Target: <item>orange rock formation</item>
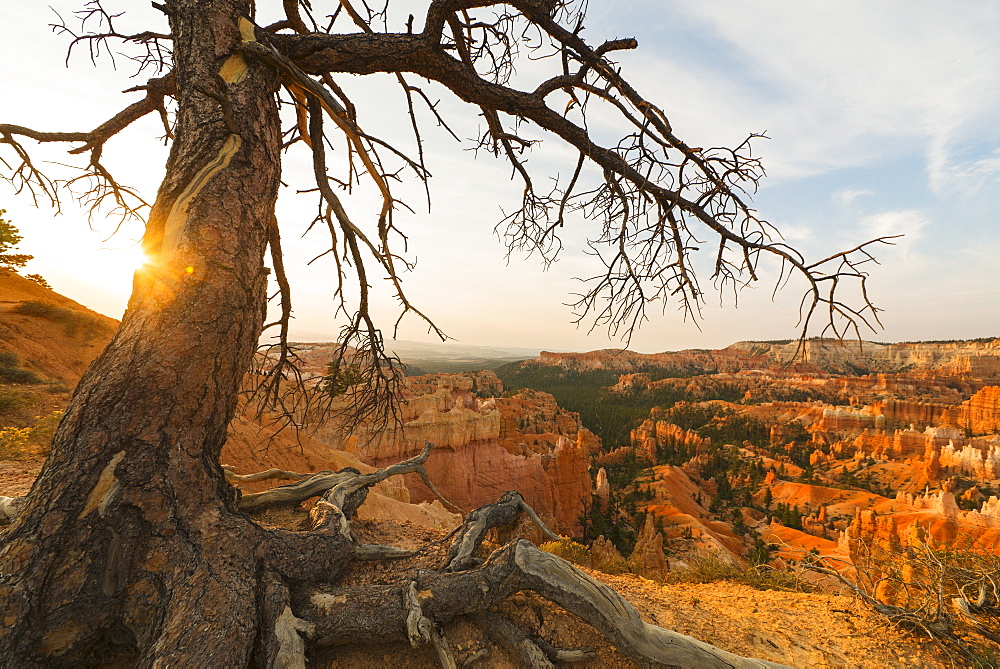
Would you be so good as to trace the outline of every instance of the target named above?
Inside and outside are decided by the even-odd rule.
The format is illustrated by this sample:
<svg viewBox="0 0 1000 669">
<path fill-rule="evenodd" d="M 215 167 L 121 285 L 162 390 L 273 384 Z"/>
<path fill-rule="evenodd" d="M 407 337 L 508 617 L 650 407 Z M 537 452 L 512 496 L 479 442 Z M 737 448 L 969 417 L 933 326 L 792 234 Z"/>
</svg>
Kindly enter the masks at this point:
<svg viewBox="0 0 1000 669">
<path fill-rule="evenodd" d="M 591 497 L 590 452 L 599 450 L 599 439 L 581 426 L 578 416 L 559 407 L 550 394 L 528 390 L 508 398 L 476 396 L 500 390 L 500 383 L 492 371 L 469 374 L 439 374 L 407 378 L 409 398 L 404 408 L 403 429 L 389 429 L 376 433 L 358 432 L 352 445 L 361 460 L 378 467 L 416 455 L 428 441 L 436 446 L 425 466 L 433 482 L 447 499 L 467 511 L 494 501 L 506 490 L 519 490 L 531 506 L 560 533 L 575 535 L 581 531 L 579 519 Z M 404 479 L 414 501 L 429 501 L 435 498 L 416 475 Z M 319 428 L 313 436 L 333 444 L 339 438 L 333 426 Z"/>
</svg>

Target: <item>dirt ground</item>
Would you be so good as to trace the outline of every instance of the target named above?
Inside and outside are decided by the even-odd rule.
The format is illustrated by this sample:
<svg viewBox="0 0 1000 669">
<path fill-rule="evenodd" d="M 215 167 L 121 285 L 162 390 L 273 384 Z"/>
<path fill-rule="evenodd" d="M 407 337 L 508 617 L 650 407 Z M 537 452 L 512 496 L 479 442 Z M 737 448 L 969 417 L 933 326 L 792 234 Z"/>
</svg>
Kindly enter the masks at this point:
<svg viewBox="0 0 1000 669">
<path fill-rule="evenodd" d="M 932 642 L 922 641 L 893 628 L 860 606 L 848 595 L 761 591 L 733 582 L 664 585 L 632 575 L 611 575 L 584 569 L 587 574 L 619 590 L 640 612 L 646 621 L 671 629 L 735 653 L 798 667 L 860 667 L 878 669 L 889 667 L 951 667 Z M 504 612 L 527 629 L 535 629 L 552 644 L 564 648 L 596 647 L 598 659 L 574 665 L 581 667 L 630 667 L 635 666 L 599 637 L 594 630 L 563 610 L 531 594 L 523 593 L 504 604 Z M 381 666 L 438 667 L 432 652 L 400 644 L 376 648 L 348 647 L 314 659 L 315 667 L 376 667 Z M 460 622 L 444 629 L 461 667 L 519 667 L 469 622 Z M 390 584 L 419 568 L 436 568 L 444 557 L 445 544 L 437 543 L 413 559 L 379 565 L 358 565 L 343 585 Z M 410 547 L 426 546 L 446 535 L 442 532 L 386 520 L 355 523 L 358 540 Z"/>
</svg>

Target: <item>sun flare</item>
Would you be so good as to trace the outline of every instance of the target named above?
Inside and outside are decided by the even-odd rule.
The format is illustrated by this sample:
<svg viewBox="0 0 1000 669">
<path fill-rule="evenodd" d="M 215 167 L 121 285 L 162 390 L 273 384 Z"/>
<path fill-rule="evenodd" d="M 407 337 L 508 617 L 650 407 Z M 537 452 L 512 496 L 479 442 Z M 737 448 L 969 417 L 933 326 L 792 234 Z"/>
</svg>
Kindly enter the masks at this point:
<svg viewBox="0 0 1000 669">
<path fill-rule="evenodd" d="M 136 243 L 117 247 L 110 247 L 102 249 L 98 258 L 92 269 L 92 273 L 99 282 L 110 286 L 119 285 L 123 282 L 130 282 L 134 272 L 149 264 L 151 260 L 144 252 L 140 244 Z"/>
</svg>

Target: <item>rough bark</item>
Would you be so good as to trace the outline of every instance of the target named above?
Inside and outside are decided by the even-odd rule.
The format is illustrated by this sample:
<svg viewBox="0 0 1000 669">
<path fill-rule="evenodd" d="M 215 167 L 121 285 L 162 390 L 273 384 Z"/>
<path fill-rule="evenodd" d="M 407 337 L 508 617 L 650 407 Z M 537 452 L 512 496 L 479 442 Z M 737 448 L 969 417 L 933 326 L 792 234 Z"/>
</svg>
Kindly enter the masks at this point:
<svg viewBox="0 0 1000 669">
<path fill-rule="evenodd" d="M 0 630 L 0 655 L 10 665 L 101 662 L 100 649 L 119 648 L 139 664 L 168 663 L 178 666 L 245 665 L 257 633 L 255 554 L 265 537 L 258 527 L 234 513 L 234 494 L 217 462 L 236 403 L 239 382 L 249 367 L 264 316 L 266 277 L 263 256 L 279 183 L 280 126 L 273 94 L 277 82 L 272 70 L 251 64 L 242 81 L 224 82 L 218 72 L 241 44 L 237 18 L 250 12 L 250 3 L 180 0 L 170 3 L 179 114 L 165 178 L 150 217 L 144 245 L 158 261 L 136 275 L 134 292 L 118 333 L 82 379 L 55 436 L 50 455 L 0 549 L 0 607 L 7 622 Z"/>
</svg>

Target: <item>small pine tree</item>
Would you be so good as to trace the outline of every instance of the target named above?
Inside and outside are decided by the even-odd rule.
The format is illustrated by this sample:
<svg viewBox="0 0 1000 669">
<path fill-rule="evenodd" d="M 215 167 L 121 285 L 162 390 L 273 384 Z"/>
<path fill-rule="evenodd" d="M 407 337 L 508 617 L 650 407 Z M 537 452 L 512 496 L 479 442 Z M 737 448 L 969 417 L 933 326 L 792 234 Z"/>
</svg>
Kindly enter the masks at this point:
<svg viewBox="0 0 1000 669">
<path fill-rule="evenodd" d="M 24 277 L 46 288 L 51 289 L 51 286 L 43 276 L 39 274 L 28 274 Z"/>
<path fill-rule="evenodd" d="M 337 361 L 329 361 L 327 368 L 327 374 L 323 376 L 320 385 L 322 391 L 328 394 L 332 397 L 338 396 L 344 393 L 352 386 L 362 382 L 364 380 L 360 369 L 354 365 L 345 365 L 342 369 Z"/>
<path fill-rule="evenodd" d="M 0 274 L 12 271 L 16 272 L 31 260 L 34 256 L 23 254 L 13 254 L 7 252 L 15 249 L 22 239 L 17 228 L 3 217 L 7 210 L 0 209 Z"/>
</svg>

